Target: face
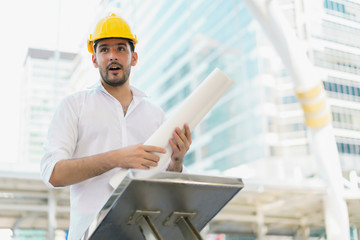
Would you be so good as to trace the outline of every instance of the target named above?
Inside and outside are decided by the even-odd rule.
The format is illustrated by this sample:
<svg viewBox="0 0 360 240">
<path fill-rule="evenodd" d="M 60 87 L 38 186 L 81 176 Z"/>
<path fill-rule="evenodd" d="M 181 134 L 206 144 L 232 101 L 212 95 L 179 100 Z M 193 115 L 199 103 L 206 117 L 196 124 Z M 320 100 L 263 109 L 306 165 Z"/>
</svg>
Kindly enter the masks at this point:
<svg viewBox="0 0 360 240">
<path fill-rule="evenodd" d="M 92 55 L 92 60 L 95 67 L 99 68 L 99 72 L 103 83 L 107 84 L 114 87 L 123 85 L 128 82 L 129 77 L 131 69 L 131 66 L 135 66 L 137 62 L 137 52 L 131 52 L 130 46 L 127 40 L 121 39 L 104 39 L 99 42 L 96 47 L 96 53 Z"/>
</svg>

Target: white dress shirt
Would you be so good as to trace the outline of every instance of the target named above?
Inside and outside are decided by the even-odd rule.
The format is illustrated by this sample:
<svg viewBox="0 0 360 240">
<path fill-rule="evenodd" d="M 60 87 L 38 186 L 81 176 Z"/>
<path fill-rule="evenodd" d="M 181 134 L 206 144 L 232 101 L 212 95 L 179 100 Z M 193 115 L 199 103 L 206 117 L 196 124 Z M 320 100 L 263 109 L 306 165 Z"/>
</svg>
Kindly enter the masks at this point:
<svg viewBox="0 0 360 240">
<path fill-rule="evenodd" d="M 131 87 L 133 94 L 133 100 L 128 109 L 126 116 L 124 116 L 121 104 L 105 90 L 100 81 L 95 87 L 82 91 L 69 96 L 63 100 L 56 111 L 50 126 L 47 140 L 45 144 L 45 154 L 41 162 L 41 172 L 43 180 L 49 187 L 54 188 L 49 181 L 51 174 L 56 163 L 61 160 L 79 158 L 93 155 L 125 147 L 131 145 L 145 142 L 152 134 L 165 120 L 165 116 L 162 110 L 145 99 L 145 94 L 133 87 Z M 70 186 L 70 192 L 71 212 L 70 217 L 69 240 L 79 240 L 108 199 L 113 190 L 109 184 L 109 180 L 119 170 L 117 168 L 98 176 Z"/>
</svg>

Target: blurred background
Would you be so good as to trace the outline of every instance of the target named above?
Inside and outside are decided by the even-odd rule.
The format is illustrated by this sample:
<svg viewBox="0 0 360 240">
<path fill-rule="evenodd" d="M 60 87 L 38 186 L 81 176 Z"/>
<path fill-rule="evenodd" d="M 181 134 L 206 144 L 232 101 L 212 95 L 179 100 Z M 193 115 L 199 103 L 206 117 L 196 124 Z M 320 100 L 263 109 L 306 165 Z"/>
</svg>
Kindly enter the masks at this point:
<svg viewBox="0 0 360 240">
<path fill-rule="evenodd" d="M 0 63 L 2 78 L 0 93 L 2 114 L 0 128 L 1 157 L 0 164 L 0 239 L 54 239 L 66 239 L 69 220 L 69 189 L 50 190 L 40 181 L 39 164 L 43 154 L 43 145 L 53 112 L 61 99 L 71 93 L 88 87 L 100 79 L 97 70 L 93 68 L 85 42 L 99 19 L 113 11 L 126 19 L 139 39 L 137 49 L 139 60 L 131 75 L 132 84 L 143 90 L 168 114 L 198 86 L 216 66 L 232 78 L 235 84 L 193 132 L 193 143 L 184 163 L 191 173 L 238 177 L 243 179 L 245 187 L 202 231 L 207 240 L 298 239 L 326 239 L 324 207 L 325 185 L 311 145 L 311 136 L 304 122 L 304 114 L 295 94 L 293 82 L 278 55 L 259 24 L 242 0 L 66 0 L 19 0 L 9 2 L 0 9 L 1 53 Z M 351 239 L 358 240 L 360 227 L 360 107 L 360 0 L 274 0 L 306 49 L 308 57 L 318 72 L 328 97 L 332 115 L 332 122 L 343 174 L 344 198 L 348 207 Z"/>
</svg>

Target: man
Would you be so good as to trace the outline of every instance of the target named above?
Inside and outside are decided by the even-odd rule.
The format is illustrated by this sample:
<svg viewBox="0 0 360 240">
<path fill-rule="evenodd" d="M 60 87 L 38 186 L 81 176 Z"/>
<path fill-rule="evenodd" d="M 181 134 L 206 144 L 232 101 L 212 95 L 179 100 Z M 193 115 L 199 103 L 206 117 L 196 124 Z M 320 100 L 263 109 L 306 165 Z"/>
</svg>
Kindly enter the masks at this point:
<svg viewBox="0 0 360 240">
<path fill-rule="evenodd" d="M 62 101 L 55 114 L 50 126 L 47 140 L 45 146 L 45 154 L 41 162 L 41 171 L 43 180 L 51 189 L 70 185 L 71 209 L 69 240 L 77 240 L 81 238 L 92 221 L 110 196 L 113 190 L 109 184 L 109 180 L 120 168 L 127 169 L 131 168 L 146 169 L 157 165 L 159 158 L 158 154 L 165 153 L 164 148 L 142 145 L 164 121 L 164 114 L 162 110 L 146 100 L 145 94 L 130 85 L 129 78 L 131 67 L 136 65 L 139 56 L 134 50 L 137 40 L 124 20 L 113 14 L 100 20 L 93 34 L 88 41 L 88 49 L 92 56 L 93 67 L 99 68 L 101 78 L 98 84 L 92 88 L 70 95 Z M 191 135 L 189 127 L 185 124 L 184 131 L 177 127 L 173 133 L 173 138 L 169 140 L 173 153 L 166 170 L 181 172 L 184 156 L 191 144 Z"/>
</svg>

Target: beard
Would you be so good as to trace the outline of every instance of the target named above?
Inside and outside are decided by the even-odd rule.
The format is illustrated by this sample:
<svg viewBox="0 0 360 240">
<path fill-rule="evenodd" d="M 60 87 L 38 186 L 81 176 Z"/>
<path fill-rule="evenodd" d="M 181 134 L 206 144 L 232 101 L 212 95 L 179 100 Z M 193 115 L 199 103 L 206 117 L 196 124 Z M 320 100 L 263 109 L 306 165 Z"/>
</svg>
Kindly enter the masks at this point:
<svg viewBox="0 0 360 240">
<path fill-rule="evenodd" d="M 99 72 L 101 77 L 105 83 L 111 86 L 115 87 L 124 85 L 127 81 L 128 81 L 131 70 L 131 66 L 129 65 L 127 65 L 125 69 L 123 65 L 120 65 L 122 64 L 111 62 L 104 70 L 103 68 L 99 68 Z M 122 75 L 121 72 L 116 76 L 112 75 L 109 71 L 109 66 L 112 65 L 116 65 L 120 67 L 122 71 Z"/>
</svg>

